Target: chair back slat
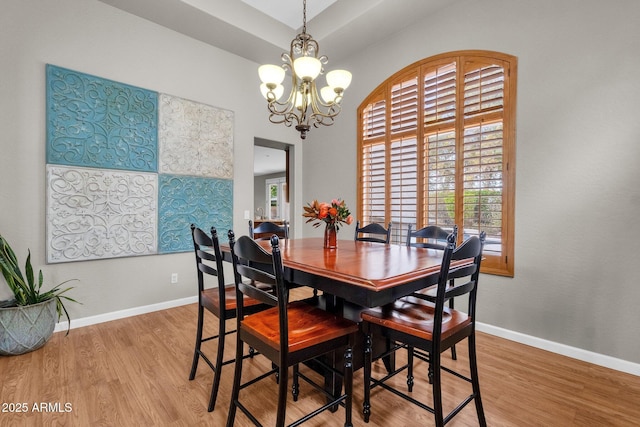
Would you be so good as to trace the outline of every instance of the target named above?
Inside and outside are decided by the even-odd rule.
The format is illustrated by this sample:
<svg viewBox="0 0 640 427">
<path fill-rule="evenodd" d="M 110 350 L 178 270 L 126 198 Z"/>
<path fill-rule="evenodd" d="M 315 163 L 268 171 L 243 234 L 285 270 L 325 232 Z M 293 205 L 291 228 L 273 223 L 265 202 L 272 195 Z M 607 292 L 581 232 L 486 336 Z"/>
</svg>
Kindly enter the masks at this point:
<svg viewBox="0 0 640 427">
<path fill-rule="evenodd" d="M 407 234 L 406 245 L 409 246 L 433 249 L 442 250 L 446 249 L 447 239 L 449 232 L 438 226 L 434 225 L 429 225 L 418 230 L 412 231 L 412 224 L 409 224 Z M 457 231 L 457 226 L 454 225 L 454 231 Z"/>
<path fill-rule="evenodd" d="M 476 284 L 476 280 L 471 280 L 461 284 L 456 284 L 447 288 L 445 292 L 445 299 L 449 299 L 466 294 L 470 292 L 475 288 Z"/>
<path fill-rule="evenodd" d="M 390 221 L 386 230 L 381 224 L 375 223 L 371 223 L 361 228 L 359 219 L 356 223 L 355 236 L 354 240 L 359 241 L 381 243 L 389 244 L 390 240 L 392 223 Z M 374 237 L 379 236 L 381 237 Z"/>
<path fill-rule="evenodd" d="M 477 269 L 477 265 L 474 263 L 472 264 L 458 267 L 450 268 L 448 276 L 450 280 L 464 277 L 471 276 Z"/>
<path fill-rule="evenodd" d="M 276 306 L 279 300 L 271 293 L 257 287 L 253 283 L 249 283 L 242 283 L 238 284 L 238 286 L 243 295 L 252 298 L 270 306 Z"/>
<path fill-rule="evenodd" d="M 481 254 L 483 244 L 477 236 L 472 236 L 477 238 L 469 238 L 463 242 L 460 246 L 457 247 L 455 251 L 452 255 L 452 260 L 459 260 L 471 258 L 475 258 L 480 252 Z"/>
<path fill-rule="evenodd" d="M 218 276 L 218 274 L 217 270 L 210 266 L 206 264 L 200 263 L 201 264 L 197 264 L 197 267 L 200 272 L 213 276 Z"/>
<path fill-rule="evenodd" d="M 198 278 L 199 298 L 201 297 L 200 293 L 204 291 L 205 287 L 205 275 L 216 277 L 220 302 L 224 305 L 225 298 L 224 289 L 225 286 L 222 259 L 216 228 L 211 226 L 211 235 L 207 235 L 203 230 L 195 226 L 195 224 L 191 224 L 191 228 Z"/>
<path fill-rule="evenodd" d="M 201 249 L 204 247 L 200 245 L 200 249 L 196 249 L 196 253 L 201 259 L 214 262 L 216 261 L 215 253 L 209 252 L 213 250 L 213 248 L 211 247 L 207 247 L 207 249 Z"/>
</svg>

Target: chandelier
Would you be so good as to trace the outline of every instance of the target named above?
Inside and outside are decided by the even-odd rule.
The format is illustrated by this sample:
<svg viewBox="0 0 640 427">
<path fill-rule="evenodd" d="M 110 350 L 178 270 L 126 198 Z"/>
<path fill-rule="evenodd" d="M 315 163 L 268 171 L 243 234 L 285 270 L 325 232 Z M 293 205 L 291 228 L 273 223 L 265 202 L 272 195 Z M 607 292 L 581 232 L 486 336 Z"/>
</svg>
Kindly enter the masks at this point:
<svg viewBox="0 0 640 427">
<path fill-rule="evenodd" d="M 349 85 L 351 81 L 351 73 L 345 70 L 333 70 L 326 74 L 327 85 L 318 91 L 316 84 L 318 76 L 324 72 L 323 66 L 328 63 L 327 55 L 319 56 L 319 44 L 306 31 L 306 0 L 303 0 L 303 23 L 302 32 L 292 40 L 289 54 L 283 53 L 281 57 L 283 62 L 281 66 L 270 64 L 260 66 L 258 70 L 262 83 L 260 87 L 263 96 L 267 99 L 270 121 L 277 124 L 282 123 L 289 127 L 295 124 L 295 128 L 300 132 L 301 139 L 305 139 L 307 133 L 311 127 L 328 126 L 333 124 L 335 118 L 341 111 L 341 103 L 344 91 Z M 291 85 L 290 92 L 286 100 L 280 101 L 285 89 L 283 83 L 287 69 L 291 75 Z"/>
</svg>

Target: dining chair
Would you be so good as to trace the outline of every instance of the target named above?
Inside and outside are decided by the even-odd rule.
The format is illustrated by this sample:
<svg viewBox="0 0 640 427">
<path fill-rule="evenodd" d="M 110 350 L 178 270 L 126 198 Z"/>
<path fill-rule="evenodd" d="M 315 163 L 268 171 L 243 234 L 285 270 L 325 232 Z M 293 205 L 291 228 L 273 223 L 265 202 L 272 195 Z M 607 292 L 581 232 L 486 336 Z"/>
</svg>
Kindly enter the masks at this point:
<svg viewBox="0 0 640 427">
<path fill-rule="evenodd" d="M 261 425 L 249 408 L 252 394 L 243 394 L 244 400 L 240 400 L 240 391 L 275 373 L 279 373 L 276 421 L 276 427 L 284 426 L 286 417 L 287 386 L 289 368 L 293 366 L 293 400 L 297 400 L 299 389 L 298 378 L 302 379 L 321 391 L 328 401 L 322 406 L 289 425 L 298 425 L 325 410 L 341 405 L 345 407 L 345 426 L 352 426 L 352 349 L 358 324 L 300 301 L 289 302 L 289 290 L 285 282 L 278 236 L 271 236 L 271 252 L 266 251 L 255 240 L 243 235 L 236 240 L 231 230 L 229 236 L 236 287 L 236 298 L 238 302 L 236 364 L 227 427 L 234 426 L 237 408 L 241 410 L 255 425 Z M 297 369 L 297 364 L 311 360 L 343 378 L 345 393 L 334 396 Z M 274 368 L 243 383 L 243 365 L 242 348 L 244 343 L 248 344 L 269 360 Z M 246 313 L 242 300 L 244 295 L 271 305 L 269 309 L 253 314 Z M 323 362 L 317 357 L 344 350 L 344 367 L 342 371 Z M 267 293 L 258 288 L 248 285 L 252 281 L 273 284 L 275 293 Z"/>
<path fill-rule="evenodd" d="M 195 347 L 189 380 L 194 380 L 200 357 L 204 360 L 214 372 L 214 377 L 208 407 L 209 412 L 214 410 L 221 378 L 222 366 L 235 362 L 235 358 L 223 362 L 225 342 L 225 336 L 232 333 L 236 330 L 226 331 L 226 320 L 234 318 L 236 314 L 236 301 L 235 284 L 225 285 L 222 257 L 216 227 L 211 227 L 211 237 L 202 230 L 191 223 L 191 230 L 196 262 L 198 290 L 198 315 Z M 218 319 L 218 334 L 203 338 L 205 309 Z M 202 343 L 218 339 L 215 360 L 211 360 L 202 350 Z M 256 300 L 248 299 L 244 301 L 245 313 L 255 312 L 269 307 Z M 250 357 L 254 356 L 254 350 L 250 349 L 248 354 L 243 357 Z"/>
<path fill-rule="evenodd" d="M 436 427 L 444 426 L 470 402 L 474 401 L 480 426 L 486 426 L 486 422 L 481 399 L 476 356 L 475 335 L 476 305 L 480 267 L 485 239 L 485 233 L 471 237 L 455 248 L 456 232 L 450 234 L 443 256 L 437 287 L 437 295 L 435 303 L 411 296 L 402 298 L 387 306 L 362 311 L 363 329 L 365 334 L 364 389 L 363 412 L 365 422 L 368 422 L 371 414 L 371 388 L 380 386 L 434 414 Z M 432 406 L 411 396 L 413 383 L 409 384 L 407 393 L 392 387 L 386 381 L 405 369 L 410 369 L 409 365 L 402 366 L 380 379 L 372 378 L 372 362 L 403 347 L 408 344 L 429 353 L 430 368 L 428 374 L 431 378 L 433 399 Z M 442 375 L 443 371 L 470 383 L 472 391 L 459 405 L 445 415 L 442 400 Z M 469 354 L 469 376 L 441 365 L 441 353 L 455 344 L 467 339 Z M 371 345 L 373 335 L 379 335 L 399 344 L 384 354 L 373 355 Z M 468 309 L 466 313 L 445 307 L 445 299 L 468 294 Z M 452 261 L 472 259 L 473 263 L 451 267 Z M 454 287 L 447 286 L 450 279 L 457 279 Z"/>
<path fill-rule="evenodd" d="M 450 233 L 438 226 L 434 225 L 426 226 L 418 230 L 412 231 L 412 225 L 409 223 L 408 228 L 406 244 L 408 246 L 440 250 L 444 251 L 446 249 L 447 239 Z M 436 285 L 412 293 L 413 296 L 435 302 L 435 293 L 437 289 Z M 414 354 L 423 360 L 427 361 L 427 359 L 421 352 L 415 353 L 410 346 L 408 352 L 409 363 L 412 363 L 412 359 Z M 452 360 L 457 360 L 456 350 L 455 345 L 451 347 Z M 449 308 L 454 309 L 454 298 L 449 298 Z M 453 231 L 457 234 L 458 227 L 454 224 Z M 454 281 L 450 280 L 450 285 L 454 286 Z"/>
<path fill-rule="evenodd" d="M 371 223 L 365 226 L 361 227 L 359 219 L 356 223 L 355 236 L 354 240 L 358 241 L 373 242 L 389 244 L 390 240 L 392 223 L 390 222 L 387 229 L 386 229 L 381 225 L 377 223 Z M 374 237 L 379 236 L 381 237 Z"/>
<path fill-rule="evenodd" d="M 254 227 L 253 225 L 253 221 L 249 219 L 249 235 L 252 239 L 263 240 L 269 240 L 273 234 L 277 235 L 280 239 L 289 239 L 289 226 L 287 221 L 283 221 L 283 225 L 279 225 L 269 221 L 261 222 L 258 226 Z"/>
</svg>

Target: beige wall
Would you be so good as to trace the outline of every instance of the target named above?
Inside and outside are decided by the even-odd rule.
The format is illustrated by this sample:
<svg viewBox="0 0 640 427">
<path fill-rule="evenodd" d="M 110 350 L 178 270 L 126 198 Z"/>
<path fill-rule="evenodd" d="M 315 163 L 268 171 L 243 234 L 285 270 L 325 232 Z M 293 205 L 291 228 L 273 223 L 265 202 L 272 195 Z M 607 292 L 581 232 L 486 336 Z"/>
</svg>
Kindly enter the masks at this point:
<svg viewBox="0 0 640 427">
<path fill-rule="evenodd" d="M 310 134 L 304 153 L 304 194 L 307 199 L 342 197 L 355 209 L 356 107 L 372 90 L 394 72 L 418 60 L 443 52 L 467 49 L 495 50 L 514 55 L 519 58 L 517 120 L 517 158 L 515 245 L 515 275 L 514 279 L 483 275 L 479 300 L 479 321 L 492 326 L 640 364 L 640 343 L 634 331 L 640 322 L 640 291 L 636 270 L 640 254 L 640 121 L 637 116 L 640 111 L 640 3 L 634 0 L 604 2 L 597 0 L 460 0 L 398 34 L 393 38 L 369 49 L 342 65 L 353 72 L 353 82 L 345 95 L 344 113 L 333 127 Z"/>
<path fill-rule="evenodd" d="M 34 266 L 43 270 L 47 282 L 54 283 L 70 278 L 81 279 L 71 294 L 83 305 L 67 304 L 73 320 L 196 296 L 192 253 L 45 265 L 45 63 L 51 64 L 235 111 L 234 166 L 234 223 L 240 235 L 248 232 L 243 215 L 244 209 L 253 212 L 253 175 L 253 150 L 254 136 L 298 145 L 298 137 L 287 129 L 268 123 L 264 101 L 258 90 L 257 64 L 183 36 L 94 0 L 3 0 L 0 17 L 0 232 L 13 244 L 23 263 L 28 247 L 32 251 Z M 9 292 L 1 278 L 0 299 L 8 298 Z M 169 284 L 172 272 L 179 273 L 179 284 Z M 301 154 L 297 154 L 294 162 L 301 163 Z"/>
</svg>

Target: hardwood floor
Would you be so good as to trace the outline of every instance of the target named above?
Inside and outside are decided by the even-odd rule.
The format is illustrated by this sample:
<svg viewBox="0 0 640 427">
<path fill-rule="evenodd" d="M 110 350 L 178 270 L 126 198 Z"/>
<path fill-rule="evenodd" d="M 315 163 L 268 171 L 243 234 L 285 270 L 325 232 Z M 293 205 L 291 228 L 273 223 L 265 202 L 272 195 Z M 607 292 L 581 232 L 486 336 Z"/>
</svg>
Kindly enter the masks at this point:
<svg viewBox="0 0 640 427">
<path fill-rule="evenodd" d="M 213 374 L 203 362 L 194 381 L 188 380 L 195 334 L 196 308 L 196 304 L 72 330 L 68 337 L 59 332 L 41 349 L 21 356 L 0 357 L 1 397 L 0 426 L 225 426 L 234 365 L 225 366 L 216 409 L 210 414 L 206 410 Z M 478 333 L 478 344 L 480 380 L 488 426 L 640 426 L 640 378 L 561 356 L 485 334 Z M 376 427 L 434 425 L 430 414 L 381 389 L 372 391 L 372 416 L 369 425 L 362 422 L 362 371 L 354 374 L 354 425 Z M 252 402 L 265 426 L 275 421 L 275 383 L 266 381 L 254 386 Z M 322 397 L 303 382 L 299 402 L 290 401 L 287 409 L 291 419 L 316 406 Z M 345 412 L 341 409 L 334 413 L 322 414 L 306 424 L 310 426 L 342 426 Z M 477 426 L 475 410 L 471 403 L 448 426 Z M 445 396 L 465 393 L 467 385 L 447 375 L 443 379 Z M 430 396 L 425 379 L 426 365 L 418 364 L 416 371 L 417 379 L 413 394 Z M 451 361 L 448 353 L 443 357 L 447 365 L 466 365 L 466 349 L 458 346 L 459 361 Z M 244 364 L 260 370 L 266 367 L 265 359 L 258 357 Z M 226 352 L 230 359 L 234 353 L 234 338 L 229 337 Z M 236 426 L 244 426 L 250 423 L 238 412 Z M 382 365 L 375 365 L 374 372 L 382 373 Z M 214 343 L 207 343 L 213 355 Z M 215 322 L 204 322 L 209 328 Z"/>
</svg>

